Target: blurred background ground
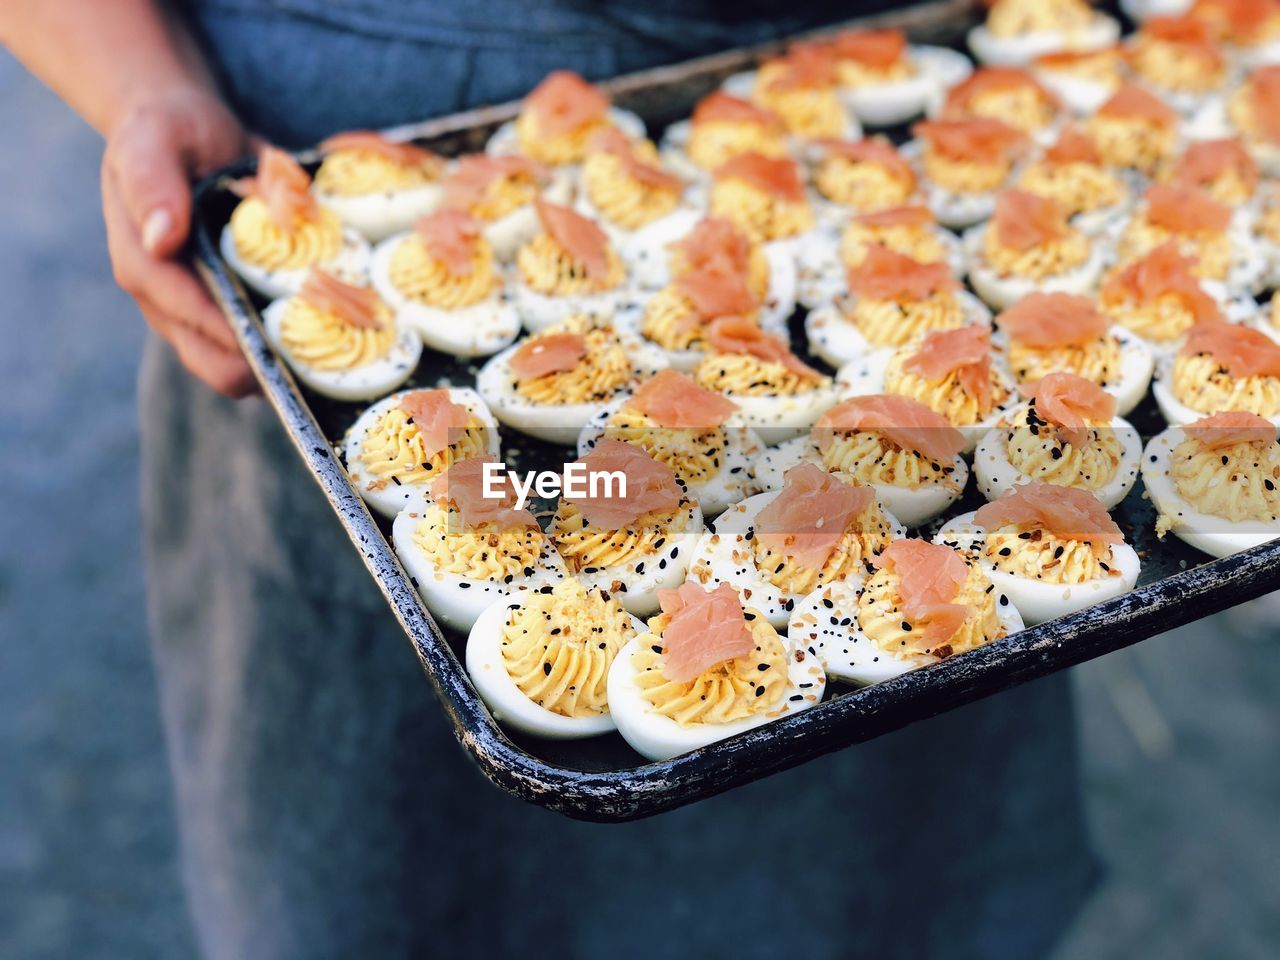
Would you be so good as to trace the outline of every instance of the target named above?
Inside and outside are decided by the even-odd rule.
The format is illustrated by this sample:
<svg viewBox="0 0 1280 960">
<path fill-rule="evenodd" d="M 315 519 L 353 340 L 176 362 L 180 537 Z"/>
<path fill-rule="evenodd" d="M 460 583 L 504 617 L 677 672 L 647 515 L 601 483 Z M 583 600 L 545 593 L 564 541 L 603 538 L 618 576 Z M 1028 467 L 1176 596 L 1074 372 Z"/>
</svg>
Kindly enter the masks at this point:
<svg viewBox="0 0 1280 960">
<path fill-rule="evenodd" d="M 172 809 L 145 637 L 137 528 L 134 378 L 142 323 L 112 282 L 97 209 L 97 138 L 4 54 L 0 54 L 0 181 L 0 286 L 6 298 L 0 372 L 0 449 L 6 451 L 0 555 L 0 955 L 15 960 L 141 960 L 191 957 L 194 952 L 179 885 Z M 1280 625 L 1264 616 L 1236 632 L 1220 617 L 1175 632 L 1077 669 L 1090 817 L 1109 876 L 1052 960 L 1274 959 L 1280 931 Z"/>
</svg>

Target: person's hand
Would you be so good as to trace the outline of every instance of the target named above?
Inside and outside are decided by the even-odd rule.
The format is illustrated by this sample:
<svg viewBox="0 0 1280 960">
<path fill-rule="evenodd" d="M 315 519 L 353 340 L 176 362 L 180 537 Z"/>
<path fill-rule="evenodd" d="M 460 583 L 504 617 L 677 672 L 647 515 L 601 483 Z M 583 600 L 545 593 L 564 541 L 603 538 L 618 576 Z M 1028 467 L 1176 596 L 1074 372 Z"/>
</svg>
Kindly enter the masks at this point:
<svg viewBox="0 0 1280 960">
<path fill-rule="evenodd" d="M 238 398 L 254 392 L 257 385 L 226 320 L 188 266 L 179 259 L 190 228 L 191 181 L 232 161 L 249 151 L 249 137 L 225 105 L 215 97 L 201 90 L 181 90 L 150 98 L 127 113 L 108 134 L 102 165 L 102 197 L 108 244 L 116 282 L 136 300 L 147 323 L 175 349 L 186 369 L 217 392 Z"/>
</svg>

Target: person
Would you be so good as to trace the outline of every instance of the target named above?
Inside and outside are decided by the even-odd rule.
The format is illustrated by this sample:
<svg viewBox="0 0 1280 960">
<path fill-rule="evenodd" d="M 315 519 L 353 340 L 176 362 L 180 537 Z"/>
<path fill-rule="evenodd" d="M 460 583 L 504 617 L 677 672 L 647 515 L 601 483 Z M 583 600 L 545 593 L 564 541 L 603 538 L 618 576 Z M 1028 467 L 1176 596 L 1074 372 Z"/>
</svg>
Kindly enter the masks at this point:
<svg viewBox="0 0 1280 960">
<path fill-rule="evenodd" d="M 327 505 L 260 397 L 227 325 L 181 257 L 190 224 L 190 182 L 247 152 L 256 138 L 297 147 L 342 129 L 387 126 L 521 95 L 551 69 L 569 67 L 593 79 L 795 31 L 840 17 L 845 5 L 764 0 L 618 0 L 602 5 L 569 0 L 195 0 L 181 5 L 139 0 L 89 5 L 61 0 L 9 0 L 0 11 L 3 42 L 105 137 L 101 198 L 114 274 L 151 327 L 138 388 L 151 638 L 177 806 L 186 889 L 201 950 L 207 958 L 392 958 L 448 955 L 703 956 L 1043 957 L 1096 878 L 1082 817 L 1070 690 L 1060 674 L 650 821 L 621 825 L 579 824 L 508 797 L 485 782 L 457 746 L 408 646 Z"/>
</svg>

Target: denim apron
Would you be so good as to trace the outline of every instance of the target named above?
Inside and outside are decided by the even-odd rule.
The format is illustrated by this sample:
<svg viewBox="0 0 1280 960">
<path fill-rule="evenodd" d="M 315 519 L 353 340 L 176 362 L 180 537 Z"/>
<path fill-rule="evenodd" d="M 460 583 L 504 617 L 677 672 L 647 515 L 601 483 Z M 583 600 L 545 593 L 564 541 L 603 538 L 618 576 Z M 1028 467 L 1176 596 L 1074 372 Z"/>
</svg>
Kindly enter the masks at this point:
<svg viewBox="0 0 1280 960">
<path fill-rule="evenodd" d="M 187 377 L 169 348 L 153 340 L 145 356 L 140 387 L 149 612 L 191 909 L 204 955 L 219 960 L 541 955 L 615 958 L 716 957 L 1039 958 L 1074 912 L 1095 878 L 1081 813 L 1072 704 L 1066 676 L 1049 678 L 673 813 L 627 826 L 580 824 L 516 801 L 487 784 L 457 746 L 412 653 L 323 499 L 262 399 L 228 402 Z M 194 4 L 189 12 L 232 101 L 250 126 L 278 142 L 301 145 L 343 128 L 390 125 L 521 94 L 552 68 L 570 67 L 596 78 L 793 30 L 839 15 L 817 6 L 786 16 L 786 2 L 717 4 L 704 0 L 630 0 L 621 3 L 425 0 L 222 0 Z"/>
</svg>

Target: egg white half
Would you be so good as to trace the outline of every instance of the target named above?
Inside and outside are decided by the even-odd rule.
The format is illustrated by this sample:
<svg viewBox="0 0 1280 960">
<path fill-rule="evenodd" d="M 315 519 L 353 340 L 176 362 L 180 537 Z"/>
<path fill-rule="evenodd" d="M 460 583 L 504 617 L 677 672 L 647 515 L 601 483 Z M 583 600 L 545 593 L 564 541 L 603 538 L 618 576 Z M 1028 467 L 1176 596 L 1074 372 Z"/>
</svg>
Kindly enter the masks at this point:
<svg viewBox="0 0 1280 960">
<path fill-rule="evenodd" d="M 1026 483 L 1036 479 L 1021 472 L 1010 463 L 1007 451 L 1008 430 L 1003 425 L 996 425 L 985 434 L 979 442 L 974 455 L 974 471 L 979 491 L 989 500 L 996 500 L 1016 485 Z M 1123 500 L 1136 481 L 1139 472 L 1142 447 L 1141 439 L 1136 429 L 1124 419 L 1115 416 L 1109 425 L 1122 445 L 1121 459 L 1111 480 L 1098 489 L 1089 491 L 1109 510 Z"/>
<path fill-rule="evenodd" d="M 735 412 L 722 426 L 725 437 L 725 448 L 717 472 L 706 481 L 689 487 L 691 493 L 697 500 L 705 517 L 715 517 L 727 507 L 761 491 L 755 477 L 755 466 L 764 455 L 765 445 Z M 599 411 L 584 427 L 578 438 L 577 451 L 579 458 L 586 456 L 604 433 L 608 420 L 627 401 L 625 396 L 611 402 Z"/>
<path fill-rule="evenodd" d="M 268 270 L 244 260 L 237 251 L 229 223 L 220 234 L 220 252 L 228 264 L 248 286 L 258 293 L 270 299 L 278 299 L 298 292 L 313 269 L 322 269 L 349 283 L 361 284 L 367 281 L 371 251 L 368 242 L 353 229 L 343 228 L 341 246 L 337 255 L 328 261 L 308 265 L 304 268 Z"/>
<path fill-rule="evenodd" d="M 952 547 L 973 557 L 999 591 L 1008 596 L 1026 625 L 1034 625 L 1069 614 L 1128 592 L 1135 587 L 1139 573 L 1140 562 L 1136 551 L 1126 543 L 1111 545 L 1112 558 L 1109 565 L 1115 575 L 1096 578 L 1077 584 L 1057 584 L 1010 574 L 997 568 L 986 556 L 983 549 L 987 532 L 973 522 L 974 512 L 967 512 L 948 521 L 934 538 L 934 542 Z"/>
<path fill-rule="evenodd" d="M 646 633 L 630 642 L 619 652 L 612 665 L 608 680 L 608 696 L 611 712 L 619 732 L 632 748 L 649 760 L 665 760 L 731 737 L 808 708 L 820 702 L 825 690 L 826 678 L 819 661 L 801 650 L 794 649 L 784 637 L 783 642 L 788 652 L 788 682 L 781 704 L 776 711 L 719 724 L 702 723 L 683 727 L 673 720 L 656 712 L 636 683 L 636 671 L 632 663 L 635 653 L 652 642 L 651 634 Z"/>
<path fill-rule="evenodd" d="M 995 66 L 1025 66 L 1041 55 L 1066 50 L 1091 51 L 1100 49 L 1116 43 L 1120 34 L 1119 24 L 1112 18 L 1098 12 L 1083 30 L 1063 31 L 1059 30 L 1041 31 L 1010 37 L 995 35 L 984 23 L 974 27 L 968 34 L 968 44 L 976 59 L 982 63 Z"/>
<path fill-rule="evenodd" d="M 805 330 L 811 352 L 835 368 L 862 359 L 887 348 L 878 348 L 869 343 L 854 323 L 846 319 L 843 309 L 835 304 L 826 304 L 810 311 L 805 320 Z M 965 290 L 957 290 L 955 294 L 964 314 L 966 324 L 992 327 L 992 311 L 977 297 Z M 852 310 L 857 295 L 851 294 L 847 302 L 848 309 Z"/>
<path fill-rule="evenodd" d="M 869 685 L 885 681 L 936 662 L 938 658 L 922 653 L 892 654 L 880 648 L 861 629 L 855 613 L 862 585 L 836 582 L 814 592 L 797 606 L 791 617 L 788 633 L 791 641 L 820 660 L 829 676 L 860 685 Z M 1016 607 L 1007 596 L 1000 594 L 997 599 L 997 615 L 1008 636 L 1023 630 L 1024 623 Z"/>
<path fill-rule="evenodd" d="M 872 484 L 878 499 L 890 514 L 907 527 L 917 527 L 943 512 L 960 497 L 968 483 L 969 469 L 963 458 L 957 454 L 954 461 L 955 471 L 952 475 L 952 485 L 925 484 L 918 488 L 900 487 L 887 484 Z M 756 482 L 765 491 L 782 489 L 786 471 L 802 462 L 810 462 L 821 467 L 823 462 L 817 443 L 811 436 L 801 436 L 768 449 L 755 465 Z"/>
<path fill-rule="evenodd" d="M 395 483 L 378 484 L 378 478 L 368 471 L 361 458 L 365 436 L 376 427 L 386 413 L 399 406 L 402 397 L 415 390 L 404 390 L 383 398 L 364 411 L 346 433 L 342 443 L 342 455 L 353 486 L 370 507 L 383 516 L 393 517 L 414 499 L 427 495 L 429 484 Z M 500 461 L 500 436 L 497 422 L 479 395 L 473 389 L 462 387 L 448 387 L 450 401 L 464 407 L 483 423 L 486 430 L 488 459 Z"/>
<path fill-rule="evenodd" d="M 470 631 L 465 652 L 466 668 L 478 693 L 499 723 L 530 735 L 559 740 L 586 738 L 612 732 L 616 727 L 610 712 L 588 717 L 571 717 L 558 714 L 539 705 L 521 691 L 507 670 L 502 652 L 502 636 L 509 610 L 522 604 L 522 598 L 518 597 L 493 603 L 480 614 Z M 647 632 L 644 623 L 635 616 L 630 620 L 639 635 Z"/>
<path fill-rule="evenodd" d="M 1214 557 L 1219 558 L 1250 549 L 1280 537 L 1280 522 L 1232 521 L 1199 511 L 1179 492 L 1171 475 L 1172 452 L 1188 437 L 1181 426 L 1172 426 L 1151 439 L 1145 448 L 1142 459 L 1142 476 L 1147 494 L 1158 511 L 1172 519 L 1171 532 L 1190 546 Z"/>
<path fill-rule="evenodd" d="M 894 126 L 905 123 L 923 112 L 930 97 L 964 80 L 973 70 L 968 58 L 961 53 L 944 47 L 914 45 L 908 48 L 907 56 L 914 69 L 909 78 L 880 84 L 841 88 L 841 95 L 846 105 L 864 125 L 876 127 Z"/>
<path fill-rule="evenodd" d="M 412 499 L 396 516 L 392 524 L 392 543 L 398 557 L 411 578 L 428 610 L 449 628 L 468 632 L 487 607 L 511 595 L 560 581 L 568 575 L 563 561 L 549 538 L 545 538 L 541 553 L 531 574 L 515 577 L 510 584 L 498 581 L 469 579 L 437 568 L 422 552 L 413 541 L 413 533 L 427 500 L 420 496 Z"/>
<path fill-rule="evenodd" d="M 343 401 L 367 400 L 382 395 L 404 383 L 416 370 L 422 351 L 422 344 L 416 332 L 393 320 L 396 325 L 396 336 L 388 355 L 364 365 L 345 370 L 323 370 L 312 367 L 294 358 L 282 340 L 281 327 L 290 297 L 272 301 L 263 311 L 262 318 L 269 342 L 281 355 L 299 380 L 318 393 Z"/>
<path fill-rule="evenodd" d="M 358 232 L 371 242 L 378 242 L 393 234 L 410 229 L 417 220 L 435 211 L 442 200 L 443 192 L 439 183 L 429 183 L 413 188 L 384 192 L 355 195 L 342 195 L 323 191 L 313 187 L 313 193 L 324 206 L 334 211 L 345 224 Z"/>
<path fill-rule="evenodd" d="M 371 279 L 380 296 L 395 310 L 399 321 L 415 330 L 425 344 L 433 349 L 458 357 L 489 356 L 513 342 L 520 331 L 519 315 L 504 290 L 500 289 L 476 304 L 452 310 L 431 307 L 407 298 L 395 287 L 390 278 L 390 262 L 395 250 L 409 235 L 402 233 L 387 239 L 374 249 L 371 267 Z"/>
<path fill-rule="evenodd" d="M 696 546 L 688 577 L 710 588 L 720 583 L 727 583 L 740 593 L 778 630 L 785 630 L 792 610 L 803 597 L 783 590 L 768 580 L 758 568 L 752 546 L 758 513 L 781 494 L 780 489 L 753 496 L 725 511 L 715 522 L 714 531 L 704 535 Z M 880 505 L 892 529 L 892 539 L 900 539 L 906 536 L 905 528 L 880 500 Z M 848 579 L 861 582 L 861 574 Z"/>
</svg>

